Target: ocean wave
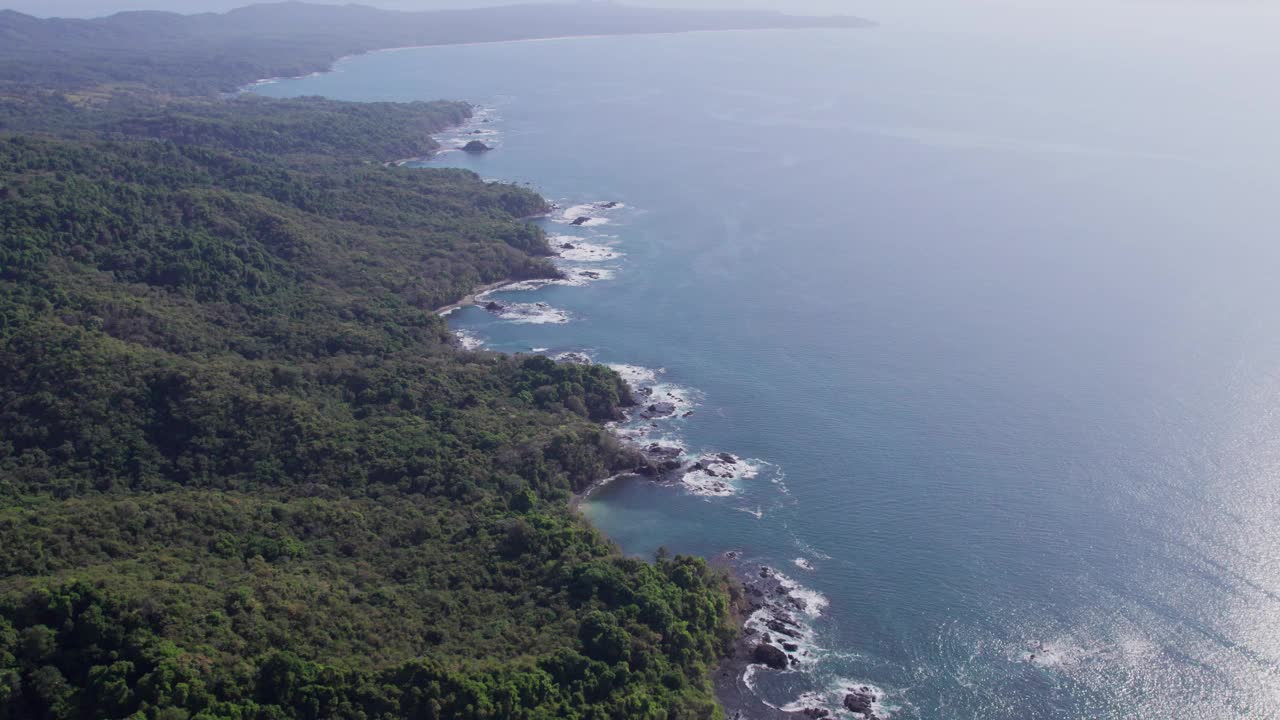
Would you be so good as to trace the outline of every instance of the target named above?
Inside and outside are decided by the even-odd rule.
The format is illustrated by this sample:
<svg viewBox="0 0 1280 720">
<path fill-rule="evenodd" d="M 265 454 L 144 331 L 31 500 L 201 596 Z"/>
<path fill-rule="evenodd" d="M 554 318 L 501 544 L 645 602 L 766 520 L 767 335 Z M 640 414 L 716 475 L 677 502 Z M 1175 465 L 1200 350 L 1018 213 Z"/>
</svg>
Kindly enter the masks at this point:
<svg viewBox="0 0 1280 720">
<path fill-rule="evenodd" d="M 477 299 L 486 298 L 494 293 L 513 292 L 528 292 L 551 286 L 583 287 L 592 283 L 616 278 L 616 268 L 584 268 L 562 267 L 561 271 L 566 275 L 562 278 L 552 279 L 536 279 L 520 281 L 503 286 L 493 291 L 482 294 Z"/>
<path fill-rule="evenodd" d="M 760 473 L 763 462 L 746 460 L 725 453 L 704 455 L 683 474 L 680 482 L 695 494 L 704 496 L 727 497 L 737 494 L 739 481 L 757 477 Z"/>
<path fill-rule="evenodd" d="M 794 700 L 776 708 L 780 711 L 790 713 L 801 713 L 811 709 L 824 709 L 836 717 L 842 716 L 859 718 L 872 717 L 883 719 L 890 718 L 903 707 L 893 698 L 893 694 L 874 684 L 860 680 L 845 678 L 837 678 L 829 683 L 823 689 L 804 693 Z M 869 701 L 870 714 L 852 713 L 845 704 L 845 699 L 854 693 Z"/>
<path fill-rule="evenodd" d="M 644 386 L 650 386 L 656 384 L 660 375 L 666 372 L 665 368 L 653 369 L 637 365 L 613 363 L 607 365 L 621 376 L 634 390 Z"/>
<path fill-rule="evenodd" d="M 811 562 L 808 559 L 801 557 L 794 559 L 793 563 L 800 568 L 807 571 L 812 571 L 815 569 Z"/>
<path fill-rule="evenodd" d="M 551 245 L 556 251 L 561 259 L 569 262 L 594 263 L 609 261 L 621 257 L 623 253 L 608 245 L 598 243 L 588 242 L 574 236 L 558 235 L 549 239 Z"/>
<path fill-rule="evenodd" d="M 573 205 L 563 209 L 558 217 L 552 219 L 557 223 L 586 227 L 593 227 L 607 224 L 611 221 L 605 214 L 626 206 L 622 203 L 615 201 L 597 201 L 597 202 Z"/>
<path fill-rule="evenodd" d="M 462 349 L 470 351 L 479 349 L 483 347 L 485 343 L 484 339 L 473 331 L 463 329 L 453 330 L 453 335 L 457 338 L 459 345 Z"/>
<path fill-rule="evenodd" d="M 510 303 L 501 305 L 499 309 L 492 311 L 500 318 L 509 322 L 520 324 L 564 324 L 570 322 L 572 316 L 568 311 L 550 306 L 546 303 L 540 302 L 536 303 Z"/>
<path fill-rule="evenodd" d="M 822 613 L 829 605 L 829 600 L 820 592 L 807 588 L 788 576 L 775 570 L 774 575 L 780 587 L 784 588 L 791 597 L 801 601 L 802 607 L 797 608 L 812 618 L 820 617 Z"/>
</svg>

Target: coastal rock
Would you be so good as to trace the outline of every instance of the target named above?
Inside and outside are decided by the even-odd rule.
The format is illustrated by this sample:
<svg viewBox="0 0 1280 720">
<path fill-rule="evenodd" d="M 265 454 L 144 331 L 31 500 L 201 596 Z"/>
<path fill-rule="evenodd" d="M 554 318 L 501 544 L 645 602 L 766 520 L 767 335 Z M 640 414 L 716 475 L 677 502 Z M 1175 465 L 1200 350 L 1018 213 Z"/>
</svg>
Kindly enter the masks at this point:
<svg viewBox="0 0 1280 720">
<path fill-rule="evenodd" d="M 869 720 L 875 720 L 876 716 L 873 705 L 877 698 L 873 691 L 866 686 L 856 689 L 851 689 L 844 699 L 843 704 L 846 709 L 855 714 L 861 715 Z"/>
<path fill-rule="evenodd" d="M 783 642 L 782 646 L 785 651 L 793 653 L 799 651 L 799 647 L 796 643 Z"/>
<path fill-rule="evenodd" d="M 816 720 L 822 720 L 830 717 L 831 713 L 827 710 L 822 708 L 806 708 L 802 713 L 807 717 Z"/>
<path fill-rule="evenodd" d="M 480 140 L 472 140 L 465 145 L 462 149 L 466 152 L 475 154 L 484 153 L 493 149 Z"/>
<path fill-rule="evenodd" d="M 652 457 L 662 459 L 674 459 L 681 456 L 686 452 L 683 448 L 676 446 L 664 446 L 657 443 L 653 443 L 645 448 L 645 453 Z"/>
<path fill-rule="evenodd" d="M 571 243 L 566 243 L 561 244 L 560 248 L 566 250 L 571 250 L 577 248 Z"/>
<path fill-rule="evenodd" d="M 789 664 L 786 654 L 780 649 L 772 645 L 765 643 L 760 643 L 755 648 L 753 655 L 754 661 L 777 670 L 783 670 L 787 668 Z"/>
<path fill-rule="evenodd" d="M 484 305 L 484 309 L 489 312 L 498 313 L 502 312 L 506 307 L 497 302 L 493 301 L 489 301 Z"/>
<path fill-rule="evenodd" d="M 581 226 L 591 222 L 592 218 L 584 216 L 580 216 L 573 220 L 571 224 L 574 226 Z"/>
<path fill-rule="evenodd" d="M 563 363 L 583 365 L 589 365 L 593 362 L 591 357 L 582 353 L 568 352 L 555 357 L 557 361 Z"/>
<path fill-rule="evenodd" d="M 795 639 L 801 639 L 801 633 L 796 630 L 790 628 L 776 619 L 772 619 L 764 624 L 774 632 Z"/>
<path fill-rule="evenodd" d="M 609 201 L 607 202 L 603 202 L 596 205 L 598 208 L 605 209 L 614 209 L 620 204 L 616 201 Z"/>
<path fill-rule="evenodd" d="M 737 463 L 737 458 L 729 453 L 720 453 L 715 456 L 720 460 L 720 461 L 730 465 L 733 465 Z"/>
<path fill-rule="evenodd" d="M 673 415 L 676 411 L 676 407 L 673 403 L 665 402 L 658 402 L 648 406 L 645 411 L 641 413 L 641 417 L 645 419 L 652 419 L 666 417 Z"/>
</svg>

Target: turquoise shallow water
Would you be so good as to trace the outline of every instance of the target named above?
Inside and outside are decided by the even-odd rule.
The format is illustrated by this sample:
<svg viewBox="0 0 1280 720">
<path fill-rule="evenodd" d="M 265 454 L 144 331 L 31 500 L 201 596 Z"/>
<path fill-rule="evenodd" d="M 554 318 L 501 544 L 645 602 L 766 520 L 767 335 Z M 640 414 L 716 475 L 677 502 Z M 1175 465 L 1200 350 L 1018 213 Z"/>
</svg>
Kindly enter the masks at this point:
<svg viewBox="0 0 1280 720">
<path fill-rule="evenodd" d="M 694 414 L 650 430 L 694 451 L 727 451 L 752 462 L 754 477 L 682 486 L 623 480 L 599 490 L 584 511 L 630 553 L 740 551 L 753 562 L 777 567 L 810 592 L 810 658 L 797 672 L 755 674 L 756 691 L 774 706 L 835 701 L 848 682 L 873 683 L 889 695 L 883 710 L 899 718 L 1266 718 L 1280 709 L 1280 408 L 1279 144 L 1273 129 L 1280 103 L 1265 87 L 1276 57 L 1206 45 L 1174 52 L 1157 42 L 1122 48 L 1070 33 L 1022 37 L 885 28 L 856 32 L 759 32 L 578 40 L 397 51 L 343 62 L 336 73 L 259 87 L 270 95 L 320 94 L 352 100 L 467 99 L 489 109 L 472 128 L 498 148 L 487 156 L 442 155 L 437 164 L 468 167 L 488 178 L 530 183 L 564 207 L 619 200 L 625 208 L 570 210 L 608 220 L 582 227 L 547 220 L 548 231 L 612 249 L 572 266 L 601 273 L 596 281 L 493 296 L 504 303 L 539 303 L 505 319 L 472 307 L 452 316 L 454 327 L 500 351 L 589 352 L 596 360 L 644 368 Z"/>
</svg>

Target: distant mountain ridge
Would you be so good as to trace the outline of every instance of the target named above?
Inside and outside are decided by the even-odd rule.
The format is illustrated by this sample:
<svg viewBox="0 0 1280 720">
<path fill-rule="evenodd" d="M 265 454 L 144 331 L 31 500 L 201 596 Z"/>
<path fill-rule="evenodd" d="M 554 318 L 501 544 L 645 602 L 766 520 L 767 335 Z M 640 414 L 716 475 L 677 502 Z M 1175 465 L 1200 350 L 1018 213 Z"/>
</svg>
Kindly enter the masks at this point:
<svg viewBox="0 0 1280 720">
<path fill-rule="evenodd" d="M 13 11 L 0 11 L 0 82 L 78 89 L 125 83 L 181 95 L 227 92 L 259 78 L 303 74 L 325 69 L 341 56 L 393 47 L 544 38 L 562 36 L 632 34 L 710 30 L 862 27 L 870 24 L 863 19 L 845 16 L 811 17 L 761 11 L 709 11 L 644 8 L 607 3 L 549 4 L 421 12 L 383 10 L 359 5 L 339 6 L 284 2 L 249 6 L 221 14 L 184 15 L 158 11 L 129 12 L 92 20 L 33 17 Z"/>
</svg>

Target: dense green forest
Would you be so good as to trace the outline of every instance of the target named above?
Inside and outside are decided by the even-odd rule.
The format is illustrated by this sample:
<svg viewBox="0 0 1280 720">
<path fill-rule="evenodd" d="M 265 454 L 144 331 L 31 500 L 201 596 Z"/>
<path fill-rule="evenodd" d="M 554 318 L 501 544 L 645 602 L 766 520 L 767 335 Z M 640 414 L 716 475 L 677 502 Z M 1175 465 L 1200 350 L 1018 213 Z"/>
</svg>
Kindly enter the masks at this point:
<svg viewBox="0 0 1280 720">
<path fill-rule="evenodd" d="M 731 640 L 728 581 L 698 559 L 661 557 L 651 563 L 625 558 L 566 505 L 573 492 L 641 461 L 599 425 L 632 401 L 627 386 L 608 368 L 459 350 L 434 310 L 483 282 L 555 275 L 544 233 L 521 219 L 547 209 L 538 195 L 456 170 L 391 168 L 384 161 L 430 148 L 429 132 L 469 112 L 458 103 L 358 106 L 319 100 L 186 101 L 145 106 L 121 97 L 90 107 L 50 93 L 5 113 L 0 138 L 0 718 L 255 718 L 703 718 L 719 716 L 707 675 Z"/>
<path fill-rule="evenodd" d="M 804 17 L 757 11 L 704 11 L 645 8 L 605 2 L 554 3 L 429 12 L 396 12 L 355 5 L 309 5 L 295 1 L 251 6 L 223 14 L 182 15 L 162 12 L 131 12 L 94 20 L 40 19 L 10 11 L 0 11 L 0 96 L 5 83 L 72 90 L 143 88 L 178 95 L 203 95 L 230 91 L 261 78 L 300 75 L 325 69 L 340 57 L 382 48 L 553 37 L 708 30 L 819 27 L 863 27 L 867 21 L 849 17 Z"/>
</svg>

